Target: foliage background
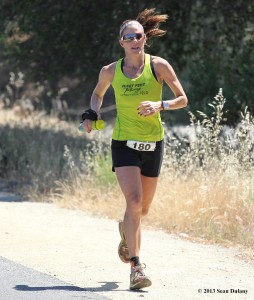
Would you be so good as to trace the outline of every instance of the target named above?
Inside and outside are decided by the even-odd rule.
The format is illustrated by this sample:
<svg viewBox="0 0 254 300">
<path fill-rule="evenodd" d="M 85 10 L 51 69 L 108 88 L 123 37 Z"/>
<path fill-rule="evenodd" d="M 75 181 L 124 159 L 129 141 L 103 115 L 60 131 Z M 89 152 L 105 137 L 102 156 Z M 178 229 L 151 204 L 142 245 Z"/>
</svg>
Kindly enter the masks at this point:
<svg viewBox="0 0 254 300">
<path fill-rule="evenodd" d="M 186 110 L 174 111 L 164 115 L 167 129 L 165 159 L 157 195 L 147 223 L 170 232 L 183 233 L 202 240 L 235 243 L 253 248 L 254 240 L 253 142 L 254 110 L 253 98 L 254 74 L 253 33 L 254 29 L 253 4 L 250 0 L 235 0 L 230 2 L 225 0 L 140 1 L 86 0 L 69 1 L 65 0 L 1 0 L 0 8 L 0 178 L 12 179 L 18 191 L 28 199 L 40 201 L 56 201 L 67 207 L 80 208 L 119 219 L 124 207 L 124 198 L 119 207 L 120 191 L 111 168 L 110 143 L 112 124 L 109 120 L 114 116 L 113 106 L 114 100 L 112 89 L 104 96 L 103 116 L 107 122 L 103 132 L 93 131 L 89 136 L 77 131 L 79 118 L 83 109 L 87 107 L 101 67 L 123 56 L 122 48 L 118 45 L 118 30 L 123 20 L 136 17 L 143 8 L 155 7 L 158 13 L 169 14 L 169 20 L 162 27 L 167 30 L 167 35 L 152 42 L 146 52 L 164 57 L 172 64 L 189 98 L 189 106 Z M 167 99 L 173 96 L 165 86 L 163 98 Z M 68 120 L 71 109 L 75 119 Z"/>
<path fill-rule="evenodd" d="M 84 107 L 89 105 L 90 95 L 95 85 L 101 67 L 123 56 L 122 50 L 118 44 L 118 31 L 123 20 L 136 17 L 142 9 L 155 7 L 158 13 L 169 14 L 169 19 L 162 27 L 168 31 L 167 35 L 159 40 L 153 41 L 146 52 L 164 57 L 172 64 L 187 93 L 192 110 L 199 109 L 207 113 L 208 107 L 207 102 L 222 88 L 227 99 L 227 105 L 229 110 L 228 123 L 235 124 L 239 121 L 240 112 L 247 106 L 252 114 L 254 110 L 254 93 L 253 86 L 254 54 L 253 50 L 254 42 L 253 34 L 254 30 L 253 1 L 249 0 L 236 0 L 232 1 L 222 0 L 145 1 L 81 0 L 72 1 L 64 0 L 22 0 L 2 0 L 0 4 L 0 39 L 2 83 L 0 87 L 3 92 L 8 80 L 8 71 L 22 71 L 26 76 L 27 82 L 47 86 L 47 91 L 40 99 L 40 105 L 49 110 L 52 106 L 51 99 L 56 96 L 60 88 L 68 87 L 64 95 L 69 107 Z M 168 121 L 184 123 L 188 120 L 187 112 L 175 112 Z M 111 89 L 105 97 L 105 106 L 113 104 L 113 95 Z M 164 98 L 173 96 L 165 89 Z"/>
</svg>

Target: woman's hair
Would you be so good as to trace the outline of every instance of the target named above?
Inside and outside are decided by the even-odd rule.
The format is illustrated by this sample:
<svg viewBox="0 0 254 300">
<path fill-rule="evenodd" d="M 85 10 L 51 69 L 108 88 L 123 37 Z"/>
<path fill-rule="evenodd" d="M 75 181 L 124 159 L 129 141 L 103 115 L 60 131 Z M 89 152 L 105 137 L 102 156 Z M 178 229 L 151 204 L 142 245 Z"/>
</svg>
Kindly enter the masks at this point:
<svg viewBox="0 0 254 300">
<path fill-rule="evenodd" d="M 168 19 L 168 15 L 164 14 L 160 15 L 155 12 L 155 8 L 151 8 L 153 9 L 146 9 L 139 13 L 136 19 L 137 20 L 128 20 L 124 21 L 120 27 L 120 36 L 121 38 L 123 32 L 127 27 L 130 24 L 136 22 L 142 25 L 145 33 L 147 37 L 148 40 L 152 37 L 160 37 L 166 34 L 166 30 L 163 30 L 159 29 L 160 23 L 164 22 Z"/>
</svg>

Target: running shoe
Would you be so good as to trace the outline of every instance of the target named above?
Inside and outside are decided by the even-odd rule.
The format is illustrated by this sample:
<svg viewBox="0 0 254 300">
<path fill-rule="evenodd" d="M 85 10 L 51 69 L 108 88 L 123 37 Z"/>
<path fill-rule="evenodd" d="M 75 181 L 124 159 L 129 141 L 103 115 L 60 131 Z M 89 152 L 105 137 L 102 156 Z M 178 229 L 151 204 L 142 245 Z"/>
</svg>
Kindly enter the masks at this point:
<svg viewBox="0 0 254 300">
<path fill-rule="evenodd" d="M 145 264 L 141 264 L 137 266 L 131 268 L 130 281 L 130 290 L 142 289 L 148 287 L 152 285 L 151 279 L 147 276 L 144 274 L 143 270 L 146 266 Z"/>
<path fill-rule="evenodd" d="M 123 221 L 119 221 L 119 231 L 121 238 L 121 240 L 118 247 L 118 254 L 121 261 L 125 263 L 129 263 L 130 262 L 129 251 L 125 237 L 123 231 L 122 224 L 123 226 Z"/>
</svg>

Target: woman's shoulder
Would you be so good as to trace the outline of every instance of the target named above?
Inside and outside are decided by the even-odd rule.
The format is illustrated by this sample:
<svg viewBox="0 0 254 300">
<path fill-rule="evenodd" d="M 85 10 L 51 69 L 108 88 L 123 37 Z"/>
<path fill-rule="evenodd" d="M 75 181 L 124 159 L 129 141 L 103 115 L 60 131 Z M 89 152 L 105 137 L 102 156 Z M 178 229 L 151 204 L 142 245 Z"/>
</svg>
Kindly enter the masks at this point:
<svg viewBox="0 0 254 300">
<path fill-rule="evenodd" d="M 117 62 L 118 61 L 114 62 L 108 65 L 103 66 L 101 70 L 102 72 L 107 73 L 112 73 L 112 72 L 114 73 L 116 66 Z"/>
<path fill-rule="evenodd" d="M 161 57 L 157 56 L 152 56 L 152 62 L 154 66 L 155 71 L 159 82 L 165 80 L 165 77 L 170 76 L 171 78 L 174 74 L 174 70 L 173 68 L 167 60 Z"/>
<path fill-rule="evenodd" d="M 100 72 L 100 77 L 102 78 L 106 78 L 110 81 L 112 81 L 114 76 L 116 66 L 117 62 L 114 62 L 108 65 L 103 66 Z"/>
<path fill-rule="evenodd" d="M 161 57 L 157 56 L 151 55 L 152 62 L 153 64 L 158 66 L 169 65 L 169 62 L 165 59 Z"/>
<path fill-rule="evenodd" d="M 161 57 L 157 56 L 151 56 L 152 58 L 152 62 L 156 71 L 161 74 L 162 73 L 166 71 L 168 71 L 172 72 L 173 70 L 173 68 L 169 62 L 165 59 Z"/>
</svg>

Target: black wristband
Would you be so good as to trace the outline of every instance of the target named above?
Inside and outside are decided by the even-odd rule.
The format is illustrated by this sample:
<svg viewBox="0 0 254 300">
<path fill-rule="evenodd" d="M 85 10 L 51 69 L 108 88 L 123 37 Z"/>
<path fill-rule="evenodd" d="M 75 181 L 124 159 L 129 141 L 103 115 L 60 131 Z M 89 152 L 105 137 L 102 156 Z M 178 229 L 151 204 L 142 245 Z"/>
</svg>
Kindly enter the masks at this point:
<svg viewBox="0 0 254 300">
<path fill-rule="evenodd" d="M 98 119 L 98 115 L 97 115 L 96 111 L 92 110 L 93 109 L 89 109 L 85 111 L 82 115 L 82 120 L 84 121 L 86 119 L 92 120 L 93 121 Z"/>
</svg>

